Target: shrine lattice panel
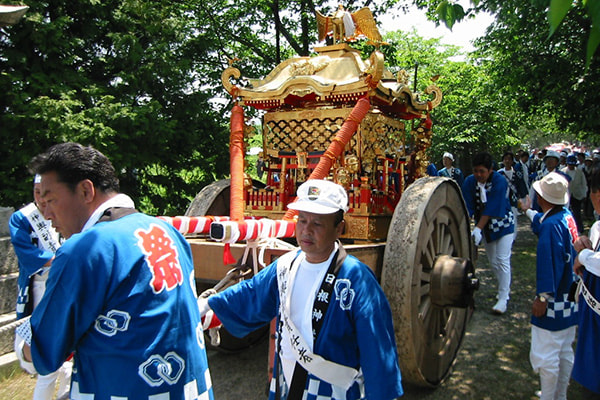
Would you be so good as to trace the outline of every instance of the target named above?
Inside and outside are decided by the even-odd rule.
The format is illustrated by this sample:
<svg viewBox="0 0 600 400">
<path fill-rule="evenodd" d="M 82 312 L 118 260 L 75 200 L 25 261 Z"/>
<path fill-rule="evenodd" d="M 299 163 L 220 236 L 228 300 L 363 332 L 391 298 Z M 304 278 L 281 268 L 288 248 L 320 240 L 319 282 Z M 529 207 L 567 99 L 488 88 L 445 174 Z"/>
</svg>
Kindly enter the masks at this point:
<svg viewBox="0 0 600 400">
<path fill-rule="evenodd" d="M 310 119 L 297 120 L 295 119 L 285 120 L 273 120 L 265 122 L 266 128 L 266 137 L 268 138 L 269 148 L 281 151 L 302 151 L 306 152 L 317 151 L 324 151 L 328 146 L 332 139 L 340 128 L 344 121 L 342 117 L 336 118 Z M 356 138 L 353 137 L 349 146 L 356 147 Z"/>
<path fill-rule="evenodd" d="M 265 122 L 265 134 L 269 148 L 279 151 L 309 152 L 314 151 L 324 151 L 343 124 L 345 119 L 342 115 L 337 117 L 328 117 L 304 119 L 270 119 Z M 368 114 L 361 123 L 358 134 L 353 135 L 348 147 L 355 150 L 359 156 L 373 157 L 377 153 L 404 155 L 405 134 L 405 123 L 380 114 Z"/>
</svg>

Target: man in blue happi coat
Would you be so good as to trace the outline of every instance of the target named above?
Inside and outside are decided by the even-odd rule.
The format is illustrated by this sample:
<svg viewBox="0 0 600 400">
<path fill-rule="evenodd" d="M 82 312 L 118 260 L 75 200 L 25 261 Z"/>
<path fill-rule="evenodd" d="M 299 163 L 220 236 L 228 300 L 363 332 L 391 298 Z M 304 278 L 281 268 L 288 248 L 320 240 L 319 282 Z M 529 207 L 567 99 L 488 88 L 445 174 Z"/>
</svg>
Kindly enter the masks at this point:
<svg viewBox="0 0 600 400">
<path fill-rule="evenodd" d="M 345 400 L 370 399 L 387 400 L 400 397 L 403 393 L 390 306 L 371 269 L 354 257 L 347 254 L 338 239 L 344 230 L 344 213 L 347 209 L 348 199 L 344 188 L 332 182 L 321 180 L 309 180 L 298 188 L 298 200 L 287 207 L 300 211 L 296 227 L 296 238 L 300 249 L 290 251 L 252 278 L 211 297 L 206 301 L 199 300 L 202 314 L 210 315 L 213 311 L 230 333 L 241 337 L 277 317 L 277 345 L 269 399 L 306 400 L 328 399 Z"/>
<path fill-rule="evenodd" d="M 525 210 L 538 236 L 536 263 L 536 296 L 532 303 L 530 360 L 534 371 L 540 374 L 541 400 L 566 399 L 568 385 L 573 366 L 574 354 L 572 346 L 575 339 L 578 305 L 569 299 L 569 292 L 574 280 L 572 268 L 576 253 L 573 245 L 578 238 L 577 225 L 570 211 L 565 207 L 569 199 L 567 179 L 555 172 L 551 172 L 538 181 L 533 183 L 542 212 L 537 212 L 531 209 Z"/>
<path fill-rule="evenodd" d="M 61 235 L 67 239 L 57 251 L 51 267 L 44 296 L 30 318 L 17 329 L 17 354 L 24 368 L 46 374 L 56 369 L 74 351 L 74 363 L 70 399 L 159 399 L 182 400 L 213 399 L 194 280 L 190 246 L 181 234 L 171 226 L 158 219 L 135 211 L 132 199 L 118 191 L 118 181 L 114 168 L 106 156 L 93 148 L 74 143 L 62 143 L 54 146 L 35 159 L 34 170 L 41 175 L 42 197 L 46 203 L 45 215 Z"/>
<path fill-rule="evenodd" d="M 514 230 L 515 226 L 514 221 L 515 217 L 512 211 L 508 196 L 508 184 L 505 178 L 493 169 L 493 158 L 488 152 L 480 152 L 473 157 L 473 174 L 467 177 L 462 187 L 462 191 L 469 214 L 474 218 L 475 225 L 472 234 L 475 245 L 484 244 L 487 256 L 498 281 L 497 303 L 491 308 L 493 313 L 500 315 L 506 312 L 510 293 L 511 275 L 511 266 L 510 261 Z"/>
</svg>

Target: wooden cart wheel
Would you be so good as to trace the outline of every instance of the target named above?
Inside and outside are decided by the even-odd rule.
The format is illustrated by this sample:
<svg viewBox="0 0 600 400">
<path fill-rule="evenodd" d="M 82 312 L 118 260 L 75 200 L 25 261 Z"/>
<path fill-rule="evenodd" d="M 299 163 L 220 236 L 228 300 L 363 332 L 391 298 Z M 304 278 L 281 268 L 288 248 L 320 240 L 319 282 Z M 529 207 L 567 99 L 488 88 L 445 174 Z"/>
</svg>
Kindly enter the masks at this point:
<svg viewBox="0 0 600 400">
<path fill-rule="evenodd" d="M 226 179 L 214 182 L 204 187 L 196 196 L 186 211 L 184 216 L 203 216 L 207 215 L 216 216 L 228 216 L 230 209 L 230 180 Z M 220 345 L 215 347 L 210 344 L 210 337 L 205 332 L 205 341 L 207 346 L 225 353 L 232 353 L 241 351 L 252 346 L 268 336 L 269 326 L 268 324 L 242 338 L 238 338 L 229 333 L 223 326 L 220 330 Z M 260 182 L 254 180 L 253 184 L 259 187 L 265 186 Z M 224 266 L 224 275 L 227 270 Z"/>
<path fill-rule="evenodd" d="M 479 284 L 474 276 L 472 260 L 474 249 L 470 236 L 470 226 L 465 204 L 458 186 L 453 180 L 447 178 L 431 177 L 417 180 L 404 192 L 395 210 L 389 230 L 384 256 L 381 284 L 391 306 L 401 370 L 405 380 L 418 386 L 433 387 L 439 385 L 448 374 L 458 351 L 473 307 L 472 294 Z"/>
<path fill-rule="evenodd" d="M 186 216 L 204 216 L 208 215 L 213 216 L 228 216 L 230 211 L 230 179 L 225 179 L 223 180 L 216 181 L 204 187 L 196 196 L 184 214 Z"/>
</svg>

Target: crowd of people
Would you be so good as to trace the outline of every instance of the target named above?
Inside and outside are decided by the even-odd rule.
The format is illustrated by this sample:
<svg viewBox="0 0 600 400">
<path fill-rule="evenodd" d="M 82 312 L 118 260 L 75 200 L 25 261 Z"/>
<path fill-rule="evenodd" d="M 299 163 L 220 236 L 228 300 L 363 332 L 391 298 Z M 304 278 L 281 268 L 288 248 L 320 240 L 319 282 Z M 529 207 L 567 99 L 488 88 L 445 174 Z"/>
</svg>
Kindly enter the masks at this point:
<svg viewBox="0 0 600 400">
<path fill-rule="evenodd" d="M 501 166 L 496 167 L 491 155 L 485 152 L 473 156 L 472 173 L 460 184 L 469 214 L 475 220 L 472 235 L 475 245 L 483 244 L 492 270 L 497 278 L 498 288 L 497 301 L 491 311 L 499 315 L 506 313 L 510 293 L 511 271 L 510 257 L 516 234 L 517 216 L 523 213 L 530 219 L 532 231 L 538 236 L 536 258 L 536 293 L 532 304 L 530 362 L 535 372 L 539 374 L 541 390 L 536 393 L 543 400 L 566 399 L 570 378 L 583 385 L 587 399 L 600 399 L 600 347 L 596 344 L 600 330 L 600 221 L 592 225 L 590 237 L 584 236 L 584 218 L 596 221 L 600 208 L 600 153 L 586 154 L 542 150 L 531 157 L 527 151 L 520 151 L 515 155 L 509 151 L 503 153 Z M 443 159 L 445 174 L 439 174 L 462 182 L 462 173 L 452 166 L 454 159 L 453 154 L 445 153 Z M 577 349 L 572 350 L 577 335 Z"/>
<path fill-rule="evenodd" d="M 11 217 L 11 235 L 20 265 L 18 316 L 24 321 L 16 330 L 15 350 L 24 370 L 38 374 L 35 399 L 51 399 L 59 375 L 60 397 L 137 399 L 141 398 L 214 399 L 203 332 L 221 325 L 240 337 L 276 319 L 277 337 L 269 399 L 396 399 L 403 394 L 391 308 L 370 267 L 347 253 L 339 239 L 344 230 L 348 199 L 345 188 L 326 180 L 309 180 L 298 187 L 297 200 L 287 206 L 299 213 L 295 233 L 299 248 L 284 255 L 252 277 L 220 293 L 209 291 L 197 296 L 190 245 L 178 231 L 161 220 L 138 212 L 129 196 L 120 193 L 115 171 L 108 158 L 94 148 L 64 142 L 33 158 L 31 165 L 34 178 L 34 201 Z M 536 290 L 532 305 L 530 362 L 540 377 L 542 399 L 565 399 L 570 378 L 583 384 L 590 399 L 600 397 L 600 349 L 596 344 L 600 325 L 600 221 L 592 226 L 590 237 L 583 236 L 583 223 L 577 220 L 589 199 L 596 213 L 600 212 L 600 159 L 588 164 L 588 157 L 546 151 L 539 163 L 530 162 L 529 154 L 504 152 L 500 169 L 486 151 L 472 156 L 472 174 L 465 178 L 451 153 L 445 153 L 439 174 L 458 181 L 474 225 L 472 236 L 475 245 L 483 245 L 497 280 L 497 300 L 491 311 L 499 315 L 506 314 L 510 298 L 512 245 L 515 239 L 517 216 L 523 213 L 531 220 L 531 230 L 538 236 Z M 577 334 L 577 349 L 572 349 Z"/>
</svg>

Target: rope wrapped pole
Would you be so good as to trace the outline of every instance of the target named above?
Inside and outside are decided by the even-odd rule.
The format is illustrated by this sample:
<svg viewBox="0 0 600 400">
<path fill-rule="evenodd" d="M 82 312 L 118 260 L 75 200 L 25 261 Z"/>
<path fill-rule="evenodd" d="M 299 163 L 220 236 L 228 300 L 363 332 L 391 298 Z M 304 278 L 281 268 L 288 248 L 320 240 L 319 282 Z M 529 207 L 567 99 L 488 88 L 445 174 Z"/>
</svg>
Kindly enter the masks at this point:
<svg viewBox="0 0 600 400">
<path fill-rule="evenodd" d="M 230 171 L 231 175 L 230 198 L 230 219 L 233 221 L 243 221 L 244 217 L 244 139 L 243 135 L 244 131 L 244 112 L 241 106 L 236 103 L 233 107 L 230 122 Z M 231 252 L 229 242 L 224 246 L 223 261 L 224 265 L 234 264 L 236 261 Z"/>
<path fill-rule="evenodd" d="M 336 159 L 342 155 L 345 147 L 370 109 L 370 102 L 368 97 L 362 97 L 357 103 L 333 139 L 308 179 L 323 179 L 329 175 L 329 172 Z M 298 212 L 295 210 L 288 209 L 282 219 L 291 221 Z"/>
<path fill-rule="evenodd" d="M 196 217 L 180 216 L 171 217 L 165 216 L 158 216 L 158 218 L 170 224 L 182 234 L 204 234 L 209 233 L 211 222 L 228 221 L 231 219 L 227 216 L 200 216 Z"/>
<path fill-rule="evenodd" d="M 230 122 L 230 171 L 231 175 L 230 198 L 230 218 L 234 221 L 242 221 L 244 218 L 244 131 L 244 112 L 241 106 L 236 103 L 233 107 Z"/>
</svg>

